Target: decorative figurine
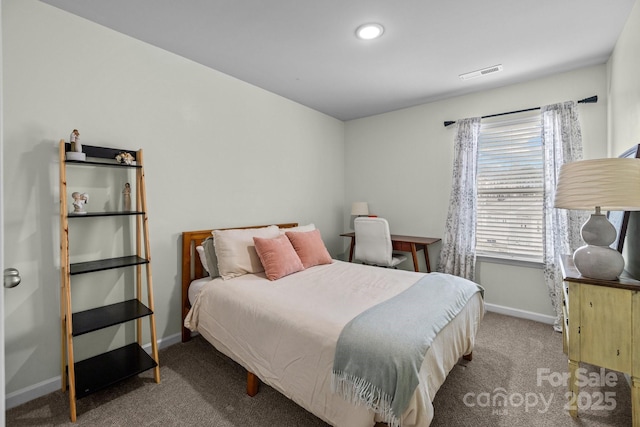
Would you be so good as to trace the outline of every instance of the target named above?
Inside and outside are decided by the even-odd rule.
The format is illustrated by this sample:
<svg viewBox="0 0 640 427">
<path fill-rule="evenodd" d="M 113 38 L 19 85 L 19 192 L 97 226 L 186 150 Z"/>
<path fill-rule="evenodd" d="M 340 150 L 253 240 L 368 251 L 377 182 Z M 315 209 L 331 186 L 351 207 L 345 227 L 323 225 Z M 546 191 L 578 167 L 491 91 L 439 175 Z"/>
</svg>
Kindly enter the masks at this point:
<svg viewBox="0 0 640 427">
<path fill-rule="evenodd" d="M 71 150 L 75 152 L 82 152 L 82 144 L 81 146 L 79 135 L 80 135 L 78 130 L 74 129 L 71 134 L 70 136 Z"/>
<path fill-rule="evenodd" d="M 79 139 L 79 131 L 75 128 L 70 135 L 70 143 L 71 149 L 66 155 L 67 160 L 84 161 L 86 160 L 86 154 L 82 152 L 82 146 Z"/>
<path fill-rule="evenodd" d="M 87 193 L 73 192 L 72 195 L 73 200 L 74 214 L 86 214 L 86 211 L 84 211 L 84 204 L 89 202 L 88 201 L 89 196 Z"/>
<path fill-rule="evenodd" d="M 125 186 L 122 192 L 123 194 L 123 210 L 126 211 L 130 211 L 131 209 L 131 191 L 130 184 L 125 182 Z"/>
<path fill-rule="evenodd" d="M 132 155 L 131 154 L 126 152 L 123 152 L 118 154 L 115 158 L 118 163 L 123 163 L 129 165 L 131 165 L 134 159 Z"/>
</svg>

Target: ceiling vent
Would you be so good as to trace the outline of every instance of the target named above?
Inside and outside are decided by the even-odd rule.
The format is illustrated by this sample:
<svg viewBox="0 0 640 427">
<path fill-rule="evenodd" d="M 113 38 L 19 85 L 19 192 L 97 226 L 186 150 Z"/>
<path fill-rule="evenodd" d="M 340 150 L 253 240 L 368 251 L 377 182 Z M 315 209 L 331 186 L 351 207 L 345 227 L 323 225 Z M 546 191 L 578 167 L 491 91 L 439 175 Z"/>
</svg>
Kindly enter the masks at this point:
<svg viewBox="0 0 640 427">
<path fill-rule="evenodd" d="M 498 72 L 503 71 L 503 66 L 500 64 L 493 66 L 489 67 L 479 70 L 459 75 L 460 80 L 467 80 Z"/>
</svg>

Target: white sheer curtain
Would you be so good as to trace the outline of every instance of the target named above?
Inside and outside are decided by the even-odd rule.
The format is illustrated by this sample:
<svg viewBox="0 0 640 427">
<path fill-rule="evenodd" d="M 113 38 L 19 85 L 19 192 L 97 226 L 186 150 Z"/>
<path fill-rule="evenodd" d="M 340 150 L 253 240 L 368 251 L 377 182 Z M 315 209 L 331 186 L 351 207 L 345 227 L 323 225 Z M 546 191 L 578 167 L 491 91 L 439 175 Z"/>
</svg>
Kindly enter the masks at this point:
<svg viewBox="0 0 640 427">
<path fill-rule="evenodd" d="M 570 101 L 563 103 L 550 105 L 541 108 L 543 123 L 543 139 L 545 162 L 544 221 L 543 237 L 544 241 L 544 250 L 543 271 L 551 302 L 556 314 L 554 329 L 560 332 L 562 327 L 562 275 L 560 267 L 560 256 L 564 254 L 571 254 L 578 247 L 582 245 L 580 229 L 589 213 L 578 211 L 557 209 L 553 207 L 558 174 L 562 164 L 582 159 L 582 139 L 576 102 Z"/>
<path fill-rule="evenodd" d="M 475 279 L 476 214 L 477 194 L 476 184 L 477 168 L 477 149 L 481 118 L 469 118 L 457 121 L 457 128 L 455 141 L 452 188 L 439 266 L 439 271 L 459 276 L 471 280 Z"/>
<path fill-rule="evenodd" d="M 544 216 L 543 236 L 544 240 L 543 271 L 551 302 L 556 314 L 554 329 L 561 330 L 562 312 L 562 275 L 560 267 L 560 255 L 573 253 L 576 248 L 582 245 L 580 230 L 589 213 L 579 211 L 555 209 L 553 205 L 558 174 L 562 164 L 582 159 L 582 142 L 581 131 L 576 102 L 571 101 L 563 103 L 550 105 L 541 108 L 545 167 Z M 455 141 L 452 188 L 439 266 L 439 271 L 460 276 L 475 281 L 476 208 L 477 200 L 476 178 L 477 172 L 477 148 L 481 118 L 476 118 L 457 120 L 457 130 Z"/>
</svg>

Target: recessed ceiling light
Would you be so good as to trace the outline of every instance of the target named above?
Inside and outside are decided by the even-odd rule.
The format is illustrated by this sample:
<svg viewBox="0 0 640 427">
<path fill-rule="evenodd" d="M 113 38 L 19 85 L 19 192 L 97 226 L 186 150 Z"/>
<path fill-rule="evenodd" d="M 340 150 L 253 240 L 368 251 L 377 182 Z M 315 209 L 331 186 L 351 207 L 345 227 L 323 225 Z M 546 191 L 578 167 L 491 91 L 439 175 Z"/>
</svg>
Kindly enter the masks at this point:
<svg viewBox="0 0 640 427">
<path fill-rule="evenodd" d="M 360 26 L 356 29 L 356 35 L 359 39 L 366 40 L 371 40 L 380 37 L 384 32 L 384 28 L 381 24 L 375 23 L 368 23 Z"/>
</svg>

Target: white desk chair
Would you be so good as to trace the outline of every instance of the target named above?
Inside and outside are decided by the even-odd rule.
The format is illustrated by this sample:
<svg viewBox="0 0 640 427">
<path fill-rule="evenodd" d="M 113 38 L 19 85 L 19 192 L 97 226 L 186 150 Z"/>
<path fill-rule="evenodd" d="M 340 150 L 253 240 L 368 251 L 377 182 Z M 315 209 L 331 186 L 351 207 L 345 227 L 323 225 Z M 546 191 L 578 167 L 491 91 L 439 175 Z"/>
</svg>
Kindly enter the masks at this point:
<svg viewBox="0 0 640 427">
<path fill-rule="evenodd" d="M 355 238 L 355 251 L 354 258 L 362 263 L 367 264 L 384 267 L 395 267 L 408 258 L 403 255 L 393 253 L 392 244 L 389 226 L 387 220 L 383 218 L 371 217 L 359 217 L 354 220 Z"/>
</svg>

